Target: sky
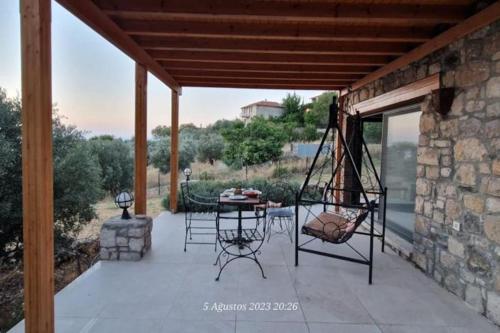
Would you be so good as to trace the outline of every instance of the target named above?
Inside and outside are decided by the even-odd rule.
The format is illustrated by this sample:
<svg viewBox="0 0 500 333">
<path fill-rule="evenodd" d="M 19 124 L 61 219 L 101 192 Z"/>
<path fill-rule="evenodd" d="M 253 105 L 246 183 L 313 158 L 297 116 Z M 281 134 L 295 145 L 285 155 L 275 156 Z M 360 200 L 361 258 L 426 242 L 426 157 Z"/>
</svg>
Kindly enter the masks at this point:
<svg viewBox="0 0 500 333">
<path fill-rule="evenodd" d="M 66 123 L 75 125 L 80 129 L 89 131 L 89 135 L 111 134 L 118 137 L 127 138 L 133 136 L 134 122 L 134 61 L 127 56 L 59 5 L 53 0 L 52 5 L 52 85 L 53 101 Z M 290 90 L 227 89 L 213 88 L 191 88 L 187 87 L 182 89 L 182 95 L 179 101 L 180 123 L 193 123 L 198 126 L 205 126 L 219 119 L 234 119 L 238 117 L 241 107 L 260 100 L 266 100 L 280 102 Z M 0 87 L 6 90 L 9 97 L 20 96 L 21 86 L 19 0 L 0 0 Z M 158 125 L 170 125 L 171 107 L 170 89 L 149 73 L 148 78 L 148 132 Z M 294 91 L 308 103 L 311 97 L 319 95 L 321 91 L 299 91 Z"/>
</svg>

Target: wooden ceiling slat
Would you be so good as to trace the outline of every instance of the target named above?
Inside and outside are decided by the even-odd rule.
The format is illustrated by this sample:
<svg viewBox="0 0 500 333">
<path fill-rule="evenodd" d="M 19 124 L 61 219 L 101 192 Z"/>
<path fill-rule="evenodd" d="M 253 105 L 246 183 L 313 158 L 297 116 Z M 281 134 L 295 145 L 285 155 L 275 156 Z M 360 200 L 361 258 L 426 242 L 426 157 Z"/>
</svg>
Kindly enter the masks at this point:
<svg viewBox="0 0 500 333">
<path fill-rule="evenodd" d="M 303 73 L 328 74 L 342 73 L 349 74 L 366 74 L 371 72 L 377 68 L 376 66 L 368 66 L 332 65 L 311 64 L 307 65 L 302 65 L 276 64 L 254 63 L 249 64 L 239 63 L 219 63 L 198 61 L 194 62 L 174 61 L 160 61 L 161 64 L 164 65 L 167 71 L 182 70 L 224 71 L 255 72 L 278 73 Z"/>
<path fill-rule="evenodd" d="M 211 78 L 215 77 L 236 78 L 260 78 L 264 80 L 273 79 L 293 79 L 297 78 L 304 79 L 310 79 L 338 81 L 354 80 L 362 78 L 364 74 L 342 73 L 327 73 L 315 72 L 311 73 L 305 72 L 275 72 L 271 73 L 267 71 L 218 71 L 199 69 L 174 69 L 170 68 L 168 70 L 170 74 L 179 79 L 200 77 Z"/>
<path fill-rule="evenodd" d="M 353 65 L 366 66 L 379 66 L 387 64 L 396 57 L 380 56 L 374 55 L 370 56 L 364 55 L 334 55 L 312 54 L 289 54 L 255 53 L 207 52 L 183 51 L 160 51 L 152 50 L 148 52 L 153 58 L 159 61 L 174 61 L 195 62 L 230 63 L 253 64 L 287 64 L 292 66 L 312 64 L 319 65 L 345 65 L 349 66 Z"/>
<path fill-rule="evenodd" d="M 333 80 L 329 81 L 309 79 L 302 79 L 298 78 L 290 79 L 282 79 L 278 78 L 267 80 L 262 80 L 262 78 L 235 78 L 213 77 L 196 77 L 192 78 L 177 79 L 181 82 L 198 82 L 221 83 L 227 83 L 256 84 L 279 84 L 288 85 L 292 86 L 293 84 L 320 85 L 327 85 L 331 84 L 341 86 L 345 86 L 352 82 L 352 80 L 335 81 Z"/>
<path fill-rule="evenodd" d="M 119 24 L 129 35 L 146 36 L 197 38 L 251 39 L 270 40 L 341 41 L 392 42 L 424 42 L 430 39 L 433 33 L 432 28 L 420 27 L 387 27 L 353 26 L 336 26 L 321 24 L 297 24 L 293 23 L 275 24 L 261 24 L 255 25 L 238 22 L 233 23 L 213 22 L 161 21 L 117 20 Z"/>
<path fill-rule="evenodd" d="M 335 90 L 342 89 L 345 85 L 318 84 L 290 83 L 283 84 L 277 83 L 271 83 L 271 84 L 259 82 L 257 83 L 236 83 L 230 82 L 220 83 L 216 83 L 205 81 L 185 81 L 181 83 L 183 87 L 197 87 L 230 88 L 235 88 L 258 89 L 277 89 L 288 90 L 292 89 L 303 90 Z"/>
<path fill-rule="evenodd" d="M 466 17 L 466 8 L 462 6 L 408 4 L 382 4 L 378 3 L 366 4 L 329 2 L 255 1 L 242 0 L 222 1 L 175 0 L 163 1 L 98 0 L 94 0 L 109 15 L 116 17 L 139 19 L 166 19 L 238 22 L 281 22 L 318 23 L 322 22 L 333 23 L 381 24 L 394 25 L 431 25 L 441 23 L 457 23 Z"/>
<path fill-rule="evenodd" d="M 296 82 L 322 82 L 326 84 L 339 82 L 337 83 L 342 84 L 351 83 L 357 80 L 354 78 L 319 78 L 317 77 L 309 78 L 302 76 L 285 77 L 277 76 L 273 77 L 257 76 L 250 75 L 246 76 L 217 75 L 205 75 L 201 76 L 197 75 L 175 75 L 176 80 L 182 81 L 185 80 L 196 80 L 200 79 L 205 80 L 211 80 L 213 79 L 222 81 L 243 80 L 248 82 L 252 82 L 254 80 L 266 82 L 270 81 L 274 82 L 278 81 L 285 80 Z"/>
<path fill-rule="evenodd" d="M 327 54 L 334 55 L 338 54 L 361 55 L 402 55 L 409 51 L 414 45 L 408 44 L 400 44 L 376 42 L 330 42 L 304 41 L 296 42 L 283 40 L 270 42 L 262 40 L 235 40 L 213 39 L 190 39 L 174 37 L 164 37 L 160 38 L 148 37 L 136 37 L 135 39 L 144 49 L 151 50 L 174 50 L 216 52 L 261 53 L 277 53 L 284 54 L 288 53 L 297 54 Z"/>
</svg>

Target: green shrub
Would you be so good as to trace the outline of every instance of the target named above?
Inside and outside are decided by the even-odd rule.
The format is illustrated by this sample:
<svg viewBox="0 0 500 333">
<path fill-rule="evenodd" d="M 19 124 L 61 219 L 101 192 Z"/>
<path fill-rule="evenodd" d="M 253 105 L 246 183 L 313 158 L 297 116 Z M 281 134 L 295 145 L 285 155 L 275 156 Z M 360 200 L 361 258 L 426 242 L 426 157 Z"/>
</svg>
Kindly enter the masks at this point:
<svg viewBox="0 0 500 333">
<path fill-rule="evenodd" d="M 240 186 L 246 188 L 252 188 L 257 189 L 263 192 L 263 196 L 265 197 L 267 193 L 271 193 L 275 182 L 264 179 L 253 179 L 255 180 L 243 181 L 238 180 L 222 181 L 215 181 L 211 180 L 207 181 L 202 180 L 200 181 L 191 181 L 189 184 L 190 188 L 190 192 L 201 196 L 210 197 L 214 197 L 217 201 L 218 196 L 226 189 Z M 286 198 L 283 197 L 284 205 L 292 205 L 295 201 L 295 191 L 298 191 L 300 185 L 295 182 L 291 182 L 290 185 L 292 189 Z M 178 212 L 184 212 L 185 210 L 182 198 L 182 193 L 179 189 L 178 194 Z M 165 209 L 169 210 L 170 199 L 168 194 L 162 201 L 162 204 Z M 200 210 L 195 207 L 195 211 Z"/>
<path fill-rule="evenodd" d="M 272 177 L 275 178 L 285 178 L 291 175 L 291 171 L 286 167 L 282 167 L 278 166 L 273 170 L 272 175 Z"/>
</svg>

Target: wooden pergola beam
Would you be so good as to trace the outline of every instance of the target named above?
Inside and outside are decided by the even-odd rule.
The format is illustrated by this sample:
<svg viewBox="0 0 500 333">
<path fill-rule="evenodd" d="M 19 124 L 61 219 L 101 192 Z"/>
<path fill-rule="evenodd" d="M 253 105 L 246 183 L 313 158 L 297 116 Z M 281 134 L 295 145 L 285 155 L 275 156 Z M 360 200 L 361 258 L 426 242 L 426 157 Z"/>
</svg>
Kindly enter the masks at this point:
<svg viewBox="0 0 500 333">
<path fill-rule="evenodd" d="M 500 3 L 498 1 L 484 9 L 478 13 L 468 18 L 461 23 L 453 27 L 434 38 L 372 73 L 369 74 L 352 85 L 350 89 L 355 90 L 360 88 L 367 84 L 385 76 L 418 60 L 448 45 L 454 41 L 463 37 L 475 31 L 500 19 Z M 342 94 L 348 93 L 348 90 L 343 90 Z"/>
<path fill-rule="evenodd" d="M 194 71 L 198 70 L 213 71 L 228 71 L 251 72 L 282 73 L 322 73 L 326 74 L 333 73 L 362 74 L 367 74 L 378 68 L 378 66 L 368 65 L 354 65 L 316 64 L 312 63 L 308 64 L 292 64 L 292 66 L 286 63 L 247 63 L 225 62 L 183 61 L 179 59 L 174 61 L 160 61 L 169 71 L 180 70 L 187 70 Z"/>
<path fill-rule="evenodd" d="M 170 211 L 176 214 L 178 205 L 177 199 L 178 185 L 179 154 L 179 96 L 178 91 L 172 90 L 171 97 L 171 143 L 170 152 L 171 150 L 170 159 Z"/>
<path fill-rule="evenodd" d="M 238 0 L 223 2 L 215 1 L 178 0 L 150 2 L 140 2 L 125 0 L 97 0 L 98 5 L 109 15 L 122 18 L 133 19 L 162 20 L 160 19 L 178 20 L 232 22 L 280 22 L 313 23 L 385 24 L 393 26 L 428 25 L 443 23 L 456 23 L 464 18 L 466 14 L 466 6 L 406 4 L 379 4 L 353 3 L 297 1 L 257 1 L 253 2 Z"/>
<path fill-rule="evenodd" d="M 167 61 L 185 62 L 200 63 L 200 62 L 248 64 L 287 64 L 289 69 L 291 64 L 295 69 L 295 65 L 325 65 L 348 66 L 383 66 L 390 62 L 395 57 L 375 55 L 335 55 L 313 54 L 299 54 L 293 53 L 287 54 L 266 52 L 268 53 L 258 53 L 218 52 L 196 51 L 179 51 L 153 50 L 149 52 L 153 58 L 163 64 Z"/>
<path fill-rule="evenodd" d="M 286 40 L 278 40 L 270 42 L 265 40 L 230 40 L 218 38 L 190 38 L 190 39 L 179 37 L 136 37 L 135 39 L 140 46 L 147 50 L 193 51 L 216 52 L 251 53 L 251 54 L 260 53 L 270 53 L 303 55 L 308 54 L 315 55 L 319 54 L 328 55 L 382 55 L 393 56 L 402 55 L 415 46 L 407 42 L 405 44 L 385 42 L 363 42 L 363 43 L 347 41 L 331 42 L 329 43 L 321 41 L 301 41 L 297 42 Z"/>
<path fill-rule="evenodd" d="M 223 22 L 194 22 L 159 20 L 150 21 L 118 19 L 118 24 L 128 34 L 132 36 L 148 36 L 194 38 L 222 38 L 231 40 L 239 39 L 309 41 L 317 41 L 330 42 L 334 41 L 379 42 L 387 42 L 400 43 L 415 42 L 420 43 L 429 40 L 433 33 L 431 28 L 423 27 L 390 27 L 380 26 L 376 27 L 368 26 L 345 26 L 322 24 L 300 24 L 286 22 L 282 23 L 253 25 L 240 22 L 229 23 Z"/>
<path fill-rule="evenodd" d="M 247 76 L 227 75 L 177 75 L 176 78 L 180 82 L 201 80 L 200 81 L 208 80 L 211 82 L 224 82 L 228 81 L 233 82 L 254 83 L 252 82 L 263 83 L 290 83 L 333 84 L 346 85 L 357 80 L 353 77 L 349 78 L 305 78 L 296 74 L 292 77 L 288 77 L 256 76 L 249 75 Z"/>
<path fill-rule="evenodd" d="M 136 63 L 135 68 L 135 140 L 134 144 L 135 150 L 135 170 L 134 184 L 135 203 L 134 208 L 135 214 L 146 214 L 147 200 L 147 71 L 146 67 L 140 64 Z"/>
<path fill-rule="evenodd" d="M 22 110 L 22 163 L 23 203 L 24 291 L 25 333 L 54 333 L 54 224 L 53 179 L 52 118 L 51 63 L 51 0 L 20 0 L 21 26 Z"/>
<path fill-rule="evenodd" d="M 327 84 L 317 84 L 295 83 L 291 82 L 285 83 L 246 83 L 226 81 L 222 83 L 207 81 L 200 81 L 194 80 L 192 81 L 184 81 L 180 84 L 185 87 L 191 87 L 234 88 L 262 89 L 289 89 L 312 90 L 330 90 L 341 89 L 345 87 L 345 85 Z"/>
<path fill-rule="evenodd" d="M 142 64 L 162 82 L 172 89 L 176 90 L 180 89 L 179 84 L 153 59 L 129 36 L 118 27 L 114 21 L 101 11 L 92 1 L 86 0 L 56 0 L 65 8 L 79 18 L 111 43 L 137 62 Z"/>
<path fill-rule="evenodd" d="M 217 70 L 218 71 L 199 69 L 170 69 L 169 72 L 177 79 L 202 77 L 205 78 L 247 78 L 254 79 L 259 78 L 263 80 L 286 79 L 293 79 L 331 81 L 347 81 L 351 80 L 354 81 L 364 76 L 363 74 L 343 73 L 305 72 L 274 72 L 272 73 L 264 71 L 230 71 L 226 70 L 221 71 Z"/>
<path fill-rule="evenodd" d="M 190 67 L 183 67 L 182 65 L 179 67 L 168 67 L 168 71 L 174 75 L 194 73 L 205 73 L 202 75 L 210 75 L 210 73 L 216 73 L 217 76 L 220 73 L 234 73 L 238 75 L 243 75 L 254 72 L 256 77 L 274 75 L 272 74 L 287 76 L 287 77 L 292 74 L 301 74 L 306 76 L 306 77 L 314 74 L 319 75 L 316 77 L 328 77 L 337 74 L 349 76 L 353 74 L 362 76 L 371 72 L 369 69 L 362 67 L 355 67 L 351 68 L 346 66 L 332 67 L 334 68 L 326 67 L 322 67 L 323 70 L 309 70 L 307 67 L 302 70 L 284 69 L 269 67 L 270 69 L 263 69 L 239 66 L 236 68 L 226 68 L 223 66 L 206 68 L 202 66 Z"/>
</svg>

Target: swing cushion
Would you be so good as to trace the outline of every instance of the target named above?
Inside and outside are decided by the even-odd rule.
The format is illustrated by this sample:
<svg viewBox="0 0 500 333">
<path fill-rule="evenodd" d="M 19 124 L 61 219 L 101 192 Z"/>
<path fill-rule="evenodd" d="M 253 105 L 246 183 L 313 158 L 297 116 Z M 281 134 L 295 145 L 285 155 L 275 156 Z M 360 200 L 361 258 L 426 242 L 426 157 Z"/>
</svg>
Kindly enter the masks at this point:
<svg viewBox="0 0 500 333">
<path fill-rule="evenodd" d="M 350 233 L 354 231 L 355 225 L 355 221 L 352 221 L 338 214 L 333 213 L 329 212 L 322 212 L 314 219 L 306 223 L 302 228 L 302 233 L 319 238 L 328 241 L 332 242 L 336 242 L 342 238 L 346 233 Z"/>
</svg>

